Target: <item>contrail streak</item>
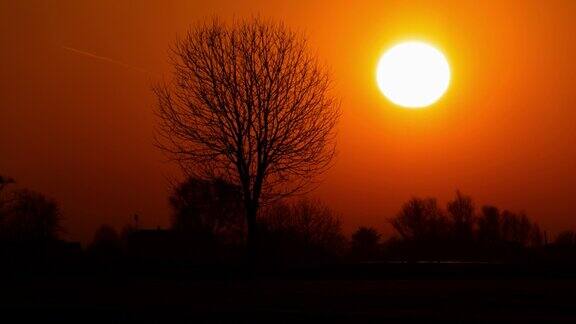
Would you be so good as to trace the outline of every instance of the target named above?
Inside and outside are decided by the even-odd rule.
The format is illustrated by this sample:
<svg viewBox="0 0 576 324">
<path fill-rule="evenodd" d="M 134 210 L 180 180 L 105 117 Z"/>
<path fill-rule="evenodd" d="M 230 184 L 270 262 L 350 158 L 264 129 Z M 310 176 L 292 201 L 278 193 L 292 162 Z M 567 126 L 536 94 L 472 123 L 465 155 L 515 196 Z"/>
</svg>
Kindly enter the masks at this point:
<svg viewBox="0 0 576 324">
<path fill-rule="evenodd" d="M 85 56 L 99 60 L 104 61 L 115 64 L 120 66 L 138 71 L 144 73 L 151 74 L 147 70 L 131 65 L 125 63 L 108 57 L 101 56 L 91 53 L 70 47 L 66 46 L 62 46 L 63 49 L 79 54 Z"/>
</svg>

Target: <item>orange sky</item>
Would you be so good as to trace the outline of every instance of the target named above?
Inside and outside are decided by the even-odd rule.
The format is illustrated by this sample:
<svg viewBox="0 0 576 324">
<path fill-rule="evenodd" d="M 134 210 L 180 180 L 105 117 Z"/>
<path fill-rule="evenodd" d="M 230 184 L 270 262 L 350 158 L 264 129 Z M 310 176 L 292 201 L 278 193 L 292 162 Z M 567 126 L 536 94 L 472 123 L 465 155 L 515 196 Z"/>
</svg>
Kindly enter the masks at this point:
<svg viewBox="0 0 576 324">
<path fill-rule="evenodd" d="M 283 1 L 162 1 L 78 0 L 44 1 L 0 1 L 0 173 L 15 177 L 21 186 L 45 192 L 61 201 L 70 239 L 88 239 L 100 222 L 122 226 L 134 212 L 140 213 L 145 226 L 166 225 L 168 218 L 166 177 L 173 169 L 152 144 L 154 100 L 149 85 L 169 71 L 166 47 L 194 21 L 215 14 L 227 19 L 257 14 L 283 21 L 307 33 L 312 47 L 332 67 L 344 114 L 339 127 L 339 157 L 316 194 L 342 214 L 347 231 L 362 223 L 384 229 L 385 223 L 411 195 L 436 196 L 444 203 L 457 188 L 474 196 L 478 204 L 489 203 L 515 211 L 524 210 L 550 231 L 575 227 L 572 204 L 576 174 L 576 65 L 573 61 L 576 45 L 576 1 Z M 415 38 L 428 41 L 444 51 L 452 66 L 452 84 L 446 96 L 437 104 L 425 110 L 406 110 L 391 105 L 376 89 L 374 68 L 381 52 L 396 41 Z M 70 48 L 93 54 L 87 56 Z"/>
</svg>

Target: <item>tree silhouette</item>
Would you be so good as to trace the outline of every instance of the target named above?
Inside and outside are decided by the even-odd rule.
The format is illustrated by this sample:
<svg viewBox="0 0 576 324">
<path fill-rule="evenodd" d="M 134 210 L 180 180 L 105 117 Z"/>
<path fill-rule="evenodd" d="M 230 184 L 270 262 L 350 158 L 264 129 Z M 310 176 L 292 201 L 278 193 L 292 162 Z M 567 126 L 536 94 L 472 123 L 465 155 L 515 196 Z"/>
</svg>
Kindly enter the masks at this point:
<svg viewBox="0 0 576 324">
<path fill-rule="evenodd" d="M 174 68 L 173 82 L 157 85 L 154 90 L 158 100 L 159 132 L 158 145 L 177 161 L 186 173 L 200 179 L 222 178 L 239 186 L 242 190 L 248 233 L 248 250 L 254 251 L 258 211 L 263 201 L 289 195 L 307 188 L 314 176 L 326 170 L 329 166 L 335 151 L 334 132 L 339 115 L 338 102 L 331 96 L 331 81 L 328 74 L 313 55 L 308 53 L 305 38 L 280 23 L 267 22 L 260 19 L 236 22 L 229 26 L 215 19 L 195 27 L 173 45 L 171 58 Z"/>
<path fill-rule="evenodd" d="M 112 226 L 104 224 L 99 227 L 96 231 L 94 235 L 93 240 L 88 248 L 90 252 L 98 257 L 103 258 L 107 258 L 118 257 L 122 251 L 122 247 L 120 235 L 118 233 Z"/>
<path fill-rule="evenodd" d="M 58 235 L 61 231 L 61 221 L 62 217 L 58 205 L 56 201 L 41 194 L 27 189 L 24 189 L 14 192 L 14 197 L 10 203 L 7 216 L 4 220 L 5 237 L 11 240 L 26 241 L 44 241 L 57 239 Z"/>
<path fill-rule="evenodd" d="M 511 244 L 519 246 L 538 246 L 542 244 L 543 236 L 539 226 L 531 221 L 524 213 L 517 214 L 506 210 L 501 213 L 496 207 L 490 206 L 483 206 L 482 213 L 477 221 L 478 225 L 478 238 L 481 243 L 493 246 L 498 246 L 504 244 Z"/>
<path fill-rule="evenodd" d="M 554 241 L 554 245 L 565 248 L 572 248 L 576 247 L 576 232 L 569 230 L 565 230 L 561 232 L 560 232 Z"/>
<path fill-rule="evenodd" d="M 455 198 L 447 203 L 445 211 L 441 209 L 434 198 L 421 199 L 413 198 L 403 205 L 401 210 L 396 217 L 389 221 L 400 237 L 391 239 L 386 243 L 385 250 L 393 256 L 408 257 L 462 258 L 478 257 L 483 258 L 500 258 L 519 257 L 530 248 L 543 247 L 544 235 L 538 224 L 530 220 L 526 214 L 507 211 L 500 212 L 498 208 L 489 205 L 483 206 L 479 215 L 476 214 L 472 198 L 457 191 Z"/>
<path fill-rule="evenodd" d="M 205 180 L 190 177 L 175 188 L 169 199 L 173 211 L 172 220 L 172 227 L 175 231 L 196 236 L 196 239 L 203 239 L 207 241 L 213 241 L 217 239 L 224 241 L 237 241 L 241 238 L 243 233 L 242 196 L 239 188 L 221 179 Z"/>
<path fill-rule="evenodd" d="M 478 220 L 478 237 L 480 241 L 489 244 L 493 244 L 501 240 L 500 225 L 500 213 L 499 209 L 493 206 L 482 206 L 482 212 Z"/>
<path fill-rule="evenodd" d="M 528 217 L 524 214 L 516 214 L 508 211 L 504 211 L 501 216 L 502 216 L 502 230 L 501 228 L 502 235 L 502 239 L 506 241 L 524 246 L 528 244 L 530 240 L 532 225 Z"/>
<path fill-rule="evenodd" d="M 380 242 L 381 236 L 375 228 L 369 227 L 360 227 L 352 234 L 351 239 L 351 253 L 353 257 L 363 260 L 367 260 L 376 258 L 378 256 L 380 248 Z"/>
<path fill-rule="evenodd" d="M 540 247 L 544 245 L 545 244 L 544 240 L 544 236 L 543 232 L 540 227 L 537 223 L 532 223 L 532 227 L 531 229 L 529 242 L 532 247 Z"/>
<path fill-rule="evenodd" d="M 262 224 L 264 235 L 262 247 L 266 251 L 274 250 L 271 254 L 290 259 L 308 259 L 312 261 L 338 255 L 343 249 L 345 242 L 345 238 L 342 232 L 340 219 L 332 209 L 317 200 L 301 199 L 291 203 L 277 203 L 267 207 L 263 214 Z"/>
<path fill-rule="evenodd" d="M 413 198 L 403 205 L 401 211 L 395 218 L 390 221 L 393 227 L 400 235 L 404 240 L 421 241 L 427 241 L 436 240 L 445 237 L 447 229 L 446 219 L 438 205 L 436 199 L 432 198 Z"/>
<path fill-rule="evenodd" d="M 453 235 L 454 239 L 458 241 L 468 241 L 473 239 L 473 234 L 475 218 L 475 207 L 472 198 L 463 194 L 457 190 L 456 196 L 452 201 L 448 202 L 447 207 L 448 214 L 451 218 Z"/>
</svg>

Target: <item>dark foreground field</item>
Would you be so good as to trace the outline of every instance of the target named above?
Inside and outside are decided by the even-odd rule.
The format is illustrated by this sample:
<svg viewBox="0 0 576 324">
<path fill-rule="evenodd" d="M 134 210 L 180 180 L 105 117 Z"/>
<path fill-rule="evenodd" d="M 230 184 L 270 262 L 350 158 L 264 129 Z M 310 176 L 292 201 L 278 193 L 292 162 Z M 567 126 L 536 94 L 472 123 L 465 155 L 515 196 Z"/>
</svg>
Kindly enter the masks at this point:
<svg viewBox="0 0 576 324">
<path fill-rule="evenodd" d="M 84 271 L 14 274 L 4 276 L 1 291 L 1 309 L 2 323 L 34 321 L 84 323 L 148 322 L 163 323 L 201 322 L 378 322 L 451 320 L 468 322 L 513 321 L 549 322 L 554 321 L 576 322 L 576 276 L 573 268 L 526 265 L 482 264 L 417 264 L 366 264 L 308 267 L 281 271 L 250 272 L 212 267 L 157 267 L 153 269 L 144 265 L 110 270 L 104 274 L 100 271 Z"/>
</svg>

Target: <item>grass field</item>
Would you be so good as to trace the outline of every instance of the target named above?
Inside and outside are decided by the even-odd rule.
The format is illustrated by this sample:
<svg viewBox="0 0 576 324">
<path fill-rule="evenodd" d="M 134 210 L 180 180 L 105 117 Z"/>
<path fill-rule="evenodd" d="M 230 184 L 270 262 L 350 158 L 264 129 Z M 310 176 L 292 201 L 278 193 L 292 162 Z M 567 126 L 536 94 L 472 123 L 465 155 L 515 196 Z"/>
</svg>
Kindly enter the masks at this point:
<svg viewBox="0 0 576 324">
<path fill-rule="evenodd" d="M 474 322 L 509 321 L 531 321 L 544 322 L 557 321 L 576 322 L 576 278 L 571 269 L 524 265 L 480 264 L 358 264 L 354 265 L 324 266 L 242 274 L 220 268 L 138 271 L 126 269 L 96 275 L 90 272 L 78 273 L 23 274 L 6 277 L 1 294 L 1 305 L 3 316 L 17 322 L 27 319 L 83 323 L 88 322 L 112 323 L 128 321 L 165 323 L 174 322 L 309 322 L 424 321 L 441 320 Z"/>
</svg>

